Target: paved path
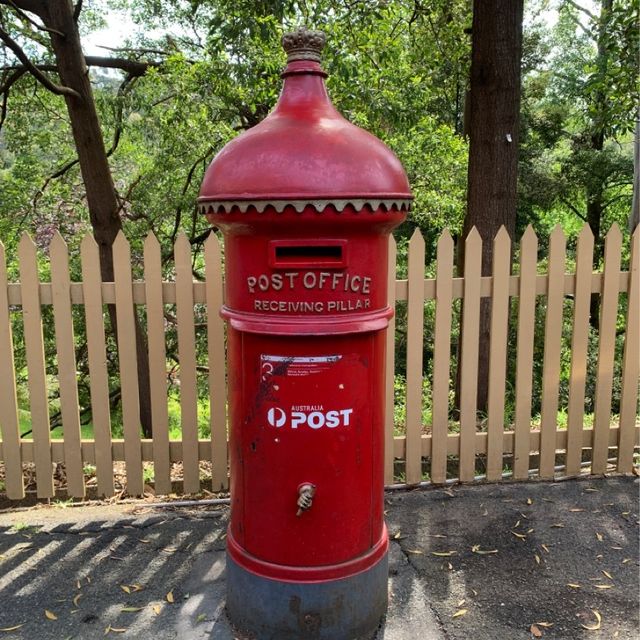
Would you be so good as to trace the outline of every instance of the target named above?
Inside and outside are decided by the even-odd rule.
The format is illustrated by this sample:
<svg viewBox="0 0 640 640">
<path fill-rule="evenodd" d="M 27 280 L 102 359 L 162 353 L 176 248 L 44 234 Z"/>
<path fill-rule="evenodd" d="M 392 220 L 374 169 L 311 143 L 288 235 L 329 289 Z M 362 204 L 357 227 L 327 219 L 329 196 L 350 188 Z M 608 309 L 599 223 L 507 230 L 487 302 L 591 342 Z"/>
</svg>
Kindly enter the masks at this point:
<svg viewBox="0 0 640 640">
<path fill-rule="evenodd" d="M 513 640 L 537 637 L 550 638 L 636 640 L 640 635 L 638 615 L 638 482 L 630 477 L 563 482 L 468 486 L 387 494 L 387 519 L 391 535 L 390 610 L 375 640 Z M 0 631 L 0 639 L 55 640 L 115 637 L 162 640 L 236 639 L 224 615 L 224 534 L 228 516 L 227 508 L 162 510 L 128 505 L 124 507 L 45 508 L 0 514 L 0 629 L 20 628 Z"/>
</svg>

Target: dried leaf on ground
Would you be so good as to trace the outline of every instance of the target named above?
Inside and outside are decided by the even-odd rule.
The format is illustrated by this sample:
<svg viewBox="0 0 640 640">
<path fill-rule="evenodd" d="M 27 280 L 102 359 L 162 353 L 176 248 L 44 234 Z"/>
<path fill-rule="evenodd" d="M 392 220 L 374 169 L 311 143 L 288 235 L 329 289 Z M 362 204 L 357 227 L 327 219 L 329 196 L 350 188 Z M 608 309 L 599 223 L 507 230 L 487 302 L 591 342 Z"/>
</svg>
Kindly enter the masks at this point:
<svg viewBox="0 0 640 640">
<path fill-rule="evenodd" d="M 612 589 L 614 585 L 599 584 L 594 586 L 596 586 L 596 588 L 603 590 L 608 589 Z"/>
<path fill-rule="evenodd" d="M 468 610 L 466 609 L 461 609 L 452 615 L 452 618 L 455 618 L 463 616 L 467 613 Z"/>
<path fill-rule="evenodd" d="M 553 623 L 549 623 L 549 622 L 544 621 L 542 622 L 536 622 L 535 624 L 540 627 L 547 628 L 553 627 Z"/>
<path fill-rule="evenodd" d="M 596 537 L 598 541 L 602 542 L 604 538 L 602 534 L 598 532 L 596 532 Z"/>
<path fill-rule="evenodd" d="M 17 630 L 24 626 L 24 623 L 17 625 L 12 627 L 0 628 L 0 632 L 9 632 Z"/>
<path fill-rule="evenodd" d="M 532 635 L 536 638 L 540 638 L 543 636 L 543 632 L 534 624 L 532 624 L 530 628 L 530 631 Z"/>
<path fill-rule="evenodd" d="M 406 553 L 417 555 L 421 555 L 425 553 L 424 552 L 420 550 L 416 549 L 408 549 L 407 548 Z"/>
<path fill-rule="evenodd" d="M 162 607 L 161 605 L 155 604 L 157 605 L 153 605 L 152 608 L 155 614 L 158 615 L 161 613 Z"/>
<path fill-rule="evenodd" d="M 168 592 L 165 597 L 166 597 L 167 602 L 172 603 L 174 603 L 174 597 L 173 592 L 172 590 Z"/>
<path fill-rule="evenodd" d="M 541 548 L 547 553 L 550 553 L 550 551 L 546 544 L 541 544 Z"/>
<path fill-rule="evenodd" d="M 596 618 L 597 621 L 595 625 L 580 625 L 585 629 L 591 631 L 595 631 L 600 629 L 601 625 L 602 618 L 600 614 L 597 610 L 592 610 L 593 613 Z"/>
<path fill-rule="evenodd" d="M 73 602 L 74 606 L 78 607 L 78 602 L 82 596 L 81 592 L 80 594 L 78 594 L 73 598 Z"/>
<path fill-rule="evenodd" d="M 524 540 L 526 539 L 526 535 L 511 531 L 512 534 L 516 537 L 522 540 Z"/>
<path fill-rule="evenodd" d="M 47 619 L 52 620 L 56 620 L 58 619 L 57 615 L 49 610 L 45 609 L 44 612 Z"/>
<path fill-rule="evenodd" d="M 562 523 L 555 523 L 551 525 L 551 528 L 563 528 L 566 526 Z"/>
<path fill-rule="evenodd" d="M 480 555 L 484 555 L 497 554 L 498 550 L 497 549 L 489 550 L 482 550 L 479 545 L 474 545 L 471 549 L 472 552 Z"/>
<path fill-rule="evenodd" d="M 137 612 L 142 611 L 145 607 L 143 606 L 141 607 L 125 607 L 120 610 L 123 612 Z"/>
<path fill-rule="evenodd" d="M 533 504 L 533 500 L 531 498 L 527 498 L 527 502 L 526 500 L 527 505 L 531 505 Z"/>
<path fill-rule="evenodd" d="M 125 592 L 128 594 L 132 593 L 131 592 L 131 588 L 127 585 L 120 585 L 120 588 Z"/>
<path fill-rule="evenodd" d="M 586 510 L 583 508 L 572 508 L 568 510 L 571 512 L 583 512 Z"/>
<path fill-rule="evenodd" d="M 576 583 L 567 583 L 567 585 L 568 587 L 576 589 L 581 588 L 581 585 Z"/>
<path fill-rule="evenodd" d="M 451 551 L 436 552 L 438 551 L 432 551 L 431 554 L 432 555 L 439 557 L 449 557 L 457 554 L 458 553 L 454 550 L 449 550 Z"/>
<path fill-rule="evenodd" d="M 538 554 L 535 554 L 535 558 L 536 564 L 540 565 L 539 564 L 541 563 L 541 560 Z"/>
<path fill-rule="evenodd" d="M 602 570 L 603 575 L 604 575 L 611 580 L 613 580 L 613 578 L 611 574 L 605 570 Z"/>
</svg>

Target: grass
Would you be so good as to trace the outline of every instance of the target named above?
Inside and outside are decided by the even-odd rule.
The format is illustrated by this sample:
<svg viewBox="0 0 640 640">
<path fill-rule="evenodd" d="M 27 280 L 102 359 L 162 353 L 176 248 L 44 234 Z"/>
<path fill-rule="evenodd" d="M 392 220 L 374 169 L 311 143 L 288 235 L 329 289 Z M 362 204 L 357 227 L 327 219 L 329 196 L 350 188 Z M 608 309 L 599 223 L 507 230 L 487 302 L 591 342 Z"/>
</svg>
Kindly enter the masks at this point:
<svg viewBox="0 0 640 640">
<path fill-rule="evenodd" d="M 168 396 L 168 412 L 169 434 L 170 440 L 179 441 L 182 436 L 180 417 L 181 412 L 179 398 L 175 396 Z M 198 416 L 198 438 L 203 439 L 210 438 L 209 409 L 209 401 L 201 398 L 198 402 L 197 412 Z M 31 413 L 24 409 L 19 409 L 19 428 L 21 434 L 31 430 Z M 112 415 L 112 438 L 124 438 L 121 415 Z M 81 440 L 94 440 L 94 427 L 90 422 L 81 426 Z M 51 440 L 64 440 L 63 426 L 51 430 Z M 29 433 L 24 439 L 33 440 L 33 434 Z"/>
</svg>

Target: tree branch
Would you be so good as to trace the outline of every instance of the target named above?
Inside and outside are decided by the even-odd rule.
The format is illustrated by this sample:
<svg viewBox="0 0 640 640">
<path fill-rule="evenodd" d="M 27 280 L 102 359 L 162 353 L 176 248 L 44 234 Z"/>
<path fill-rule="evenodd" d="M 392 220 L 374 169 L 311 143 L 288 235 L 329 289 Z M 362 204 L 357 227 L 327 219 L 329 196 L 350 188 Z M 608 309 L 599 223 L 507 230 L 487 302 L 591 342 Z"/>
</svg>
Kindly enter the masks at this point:
<svg viewBox="0 0 640 640">
<path fill-rule="evenodd" d="M 95 67 L 119 69 L 126 72 L 130 75 L 135 77 L 139 77 L 145 74 L 148 69 L 152 67 L 160 67 L 163 63 L 159 61 L 152 61 L 144 62 L 122 58 L 117 58 L 93 56 L 85 56 L 85 62 L 87 66 Z M 58 72 L 56 64 L 46 63 L 31 63 L 33 67 L 42 72 Z M 26 65 L 13 65 L 0 67 L 0 70 L 5 71 L 23 69 L 27 66 Z"/>
<path fill-rule="evenodd" d="M 64 33 L 55 29 L 47 27 L 38 23 L 25 13 L 17 4 L 14 0 L 6 0 L 6 4 L 15 10 L 19 17 L 26 21 L 35 27 L 39 30 L 58 35 L 63 38 L 67 36 Z"/>
<path fill-rule="evenodd" d="M 171 55 L 170 52 L 158 49 L 137 48 L 127 47 L 111 47 L 103 45 L 97 45 L 99 48 L 115 52 L 124 52 L 146 54 Z"/>
<path fill-rule="evenodd" d="M 586 216 L 581 213 L 580 212 L 572 203 L 567 200 L 561 197 L 560 201 L 566 206 L 576 215 L 585 222 L 588 222 Z"/>
<path fill-rule="evenodd" d="M 110 157 L 117 149 L 123 129 L 123 99 L 126 94 L 131 88 L 137 77 L 130 74 L 129 73 L 119 87 L 116 98 L 116 113 L 114 135 L 112 144 L 110 148 L 107 152 L 107 157 Z"/>
<path fill-rule="evenodd" d="M 181 191 L 181 196 L 185 195 L 191 183 L 195 171 L 200 163 L 206 160 L 215 150 L 213 146 L 210 146 L 204 154 L 194 161 L 188 172 L 187 177 Z M 180 205 L 176 207 L 176 213 L 174 227 L 173 231 L 170 237 L 170 252 L 164 258 L 163 262 L 165 262 L 173 257 L 173 249 L 180 226 L 182 215 L 182 208 Z"/>
<path fill-rule="evenodd" d="M 74 21 L 77 22 L 78 20 L 83 7 L 83 0 L 78 0 L 74 8 L 73 17 Z"/>
<path fill-rule="evenodd" d="M 6 78 L 0 88 L 0 94 L 2 94 L 2 104 L 0 107 L 0 131 L 6 119 L 8 109 L 8 100 L 11 86 L 17 82 L 27 71 L 24 69 L 19 69 L 11 73 L 6 74 Z"/>
<path fill-rule="evenodd" d="M 47 178 L 40 189 L 34 195 L 32 203 L 33 209 L 36 210 L 40 198 L 50 183 L 54 180 L 63 176 L 72 168 L 79 163 L 79 158 L 69 161 L 57 170 Z"/>
<path fill-rule="evenodd" d="M 0 4 L 19 8 L 22 11 L 27 11 L 33 13 L 39 17 L 43 18 L 42 17 L 43 8 L 41 0 L 0 0 Z"/>
<path fill-rule="evenodd" d="M 565 0 L 568 4 L 572 6 L 579 11 L 587 15 L 590 19 L 595 20 L 596 20 L 596 18 L 593 13 L 584 7 L 583 7 L 573 0 Z"/>
<path fill-rule="evenodd" d="M 54 83 L 35 65 L 30 61 L 28 57 L 19 45 L 11 37 L 4 29 L 0 27 L 0 38 L 5 44 L 11 50 L 30 73 L 36 79 L 51 92 L 58 95 L 66 95 L 81 99 L 80 94 L 73 89 L 69 87 L 58 85 Z"/>
</svg>

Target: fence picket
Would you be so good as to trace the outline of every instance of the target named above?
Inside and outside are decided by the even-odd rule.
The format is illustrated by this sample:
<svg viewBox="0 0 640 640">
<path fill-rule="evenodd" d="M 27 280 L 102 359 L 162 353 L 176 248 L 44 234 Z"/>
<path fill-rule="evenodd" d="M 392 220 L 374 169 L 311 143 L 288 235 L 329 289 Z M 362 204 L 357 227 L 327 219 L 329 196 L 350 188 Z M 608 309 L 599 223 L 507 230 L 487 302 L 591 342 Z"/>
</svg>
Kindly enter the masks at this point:
<svg viewBox="0 0 640 640">
<path fill-rule="evenodd" d="M 538 240 L 532 226 L 529 225 L 522 236 L 520 246 L 520 271 L 518 312 L 516 382 L 513 470 L 514 479 L 527 479 L 529 467 L 533 369 L 533 356 L 535 321 L 537 258 Z"/>
<path fill-rule="evenodd" d="M 488 481 L 496 481 L 501 479 L 503 464 L 503 442 L 508 329 L 509 311 L 509 290 L 508 286 L 511 262 L 511 240 L 506 229 L 503 225 L 494 239 L 492 276 L 493 274 L 490 340 L 490 353 L 487 421 L 487 468 L 486 475 Z"/>
<path fill-rule="evenodd" d="M 618 287 L 620 268 L 622 235 L 618 225 L 614 223 L 605 238 L 603 278 L 603 287 L 600 302 L 599 342 L 594 413 L 592 473 L 601 474 L 606 472 L 607 466 L 612 395 L 617 317 L 619 292 Z"/>
<path fill-rule="evenodd" d="M 422 461 L 421 442 L 422 420 L 422 385 L 424 305 L 425 242 L 417 227 L 409 241 L 408 272 L 407 333 L 406 407 L 406 483 L 411 484 L 419 483 L 422 479 Z"/>
<path fill-rule="evenodd" d="M 454 243 L 449 232 L 446 228 L 438 240 L 437 248 L 436 301 L 432 393 L 432 439 L 431 462 L 431 479 L 433 483 L 442 484 L 446 480 L 447 454 L 447 442 L 449 415 L 449 399 L 451 352 L 452 300 Z"/>
<path fill-rule="evenodd" d="M 386 333 L 385 387 L 385 408 L 384 427 L 385 431 L 384 440 L 385 457 L 384 462 L 384 484 L 392 484 L 394 480 L 394 430 L 395 426 L 394 395 L 395 365 L 395 314 L 391 317 Z M 387 304 L 395 311 L 395 294 L 397 247 L 394 238 L 390 235 L 388 249 L 388 280 L 387 287 L 388 293 Z"/>
<path fill-rule="evenodd" d="M 547 283 L 547 304 L 545 324 L 544 355 L 543 367 L 540 450 L 540 477 L 545 478 L 553 478 L 554 473 L 558 406 L 559 400 L 560 366 L 563 309 L 564 299 L 564 279 L 566 239 L 560 226 L 555 226 L 549 240 L 549 254 Z"/>
<path fill-rule="evenodd" d="M 15 370 L 13 351 L 13 340 L 8 298 L 8 281 L 4 245 L 0 241 L 0 362 L 5 364 L 0 381 L 0 405 L 3 409 L 0 413 L 0 434 L 2 438 L 2 457 L 5 469 L 5 487 L 8 498 L 16 500 L 24 498 L 24 483 L 22 471 L 22 456 L 21 452 Z"/>
<path fill-rule="evenodd" d="M 52 238 L 49 248 L 56 348 L 57 352 L 57 363 L 65 457 L 65 468 L 69 494 L 75 497 L 84 497 L 85 493 L 81 440 L 78 392 L 76 380 L 76 365 L 74 331 L 71 310 L 69 259 L 67 245 L 57 230 Z"/>
<path fill-rule="evenodd" d="M 473 481 L 475 474 L 475 438 L 477 422 L 476 410 L 477 402 L 479 340 L 480 290 L 482 248 L 482 238 L 474 226 L 467 237 L 465 243 L 464 288 L 462 319 L 462 343 L 460 359 L 460 434 L 459 477 L 462 482 Z"/>
<path fill-rule="evenodd" d="M 638 393 L 638 380 L 640 372 L 640 359 L 637 355 L 640 351 L 640 225 L 635 230 L 631 242 L 631 256 L 629 268 L 630 276 L 627 295 L 627 307 L 626 330 L 622 368 L 622 375 L 617 468 L 618 472 L 628 473 L 632 470 L 633 462 L 635 427 L 637 416 L 636 412 Z"/>
<path fill-rule="evenodd" d="M 582 438 L 585 398 L 585 391 L 589 326 L 589 308 L 591 296 L 591 283 L 593 260 L 594 237 L 589 225 L 585 224 L 578 237 L 576 253 L 576 280 L 573 310 L 573 320 L 571 346 L 571 367 L 569 385 L 567 432 L 566 475 L 576 475 L 580 474 L 582 454 Z"/>
<path fill-rule="evenodd" d="M 117 322 L 118 350 L 123 424 L 125 443 L 125 458 L 127 481 L 127 490 L 130 495 L 141 495 L 144 490 L 142 467 L 140 428 L 139 389 L 137 371 L 135 322 L 135 310 L 133 302 L 130 246 L 121 230 L 113 243 L 114 274 Z"/>
<path fill-rule="evenodd" d="M 151 408 L 153 423 L 152 435 L 153 439 L 154 479 L 156 494 L 166 494 L 171 492 L 168 413 L 164 312 L 162 288 L 162 271 L 160 245 L 155 235 L 150 231 L 144 242 L 144 269 L 150 382 Z"/>
<path fill-rule="evenodd" d="M 35 453 L 34 457 L 37 483 L 37 497 L 48 498 L 55 495 L 53 482 L 48 398 L 44 354 L 43 331 L 39 292 L 39 285 L 36 246 L 26 232 L 21 237 L 18 250 L 21 285 L 23 319 L 28 379 L 32 432 Z"/>
<path fill-rule="evenodd" d="M 218 313 L 223 303 L 222 259 L 220 243 L 216 235 L 211 233 L 205 243 L 206 300 L 207 308 L 207 339 L 208 345 L 210 417 L 212 470 L 212 490 L 226 490 L 228 486 L 227 406 L 225 366 L 225 343 L 224 322 Z"/>
<path fill-rule="evenodd" d="M 110 496 L 114 494 L 113 462 L 111 447 L 111 433 L 108 376 L 106 360 L 106 348 L 103 307 L 102 302 L 101 278 L 98 246 L 92 236 L 86 234 L 81 243 L 81 253 L 85 320 L 87 341 L 92 420 L 94 430 L 97 489 L 99 495 Z"/>
<path fill-rule="evenodd" d="M 191 261 L 191 248 L 185 233 L 180 233 L 177 238 L 174 249 L 176 276 L 176 304 L 179 362 L 181 424 L 183 447 L 183 472 L 184 492 L 195 493 L 200 490 L 198 442 L 197 392 L 194 313 L 193 315 L 193 281 Z"/>
</svg>

